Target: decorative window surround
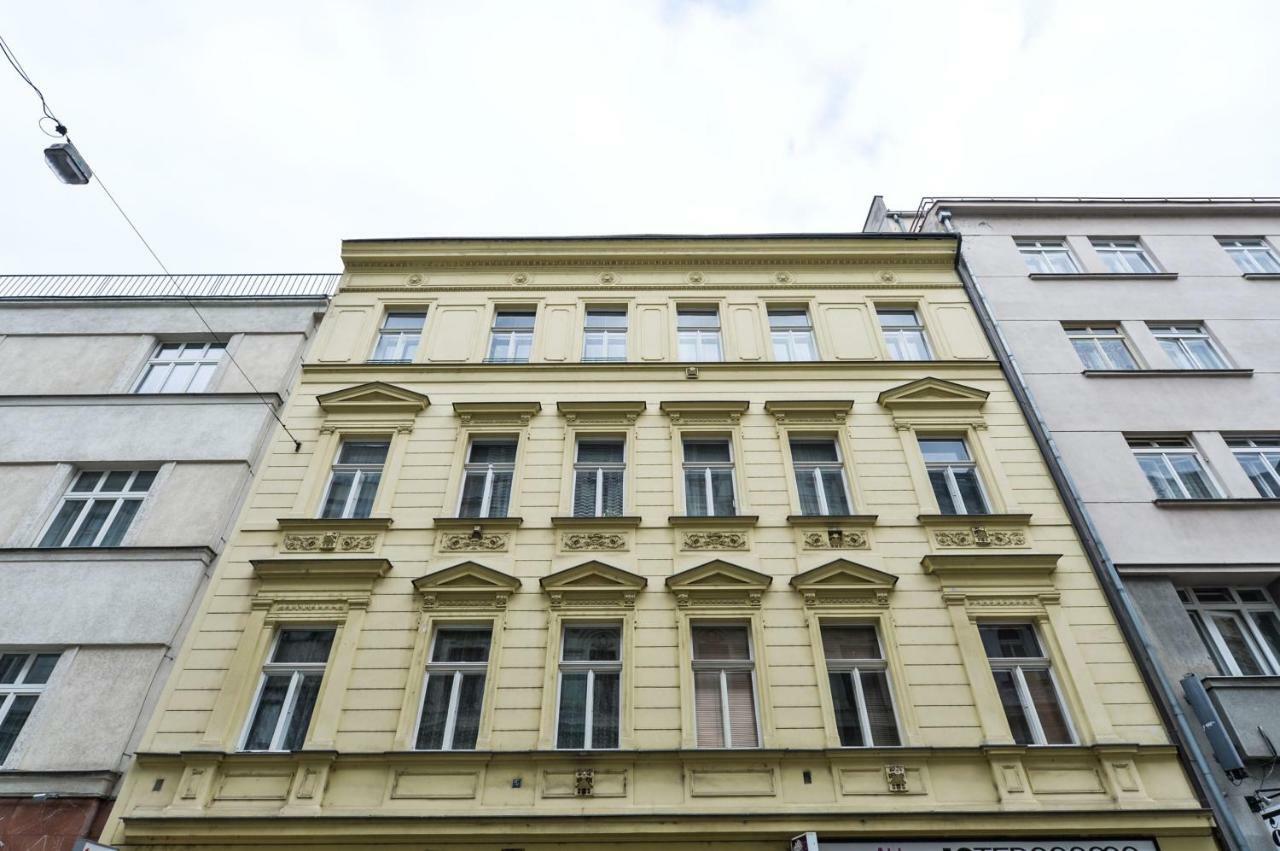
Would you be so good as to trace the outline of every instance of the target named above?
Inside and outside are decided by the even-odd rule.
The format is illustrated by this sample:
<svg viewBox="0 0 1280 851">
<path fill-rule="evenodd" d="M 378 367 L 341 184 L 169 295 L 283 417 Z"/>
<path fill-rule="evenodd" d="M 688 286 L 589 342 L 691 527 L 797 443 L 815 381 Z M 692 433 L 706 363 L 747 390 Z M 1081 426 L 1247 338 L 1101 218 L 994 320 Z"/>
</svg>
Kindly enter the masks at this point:
<svg viewBox="0 0 1280 851">
<path fill-rule="evenodd" d="M 713 560 L 667 577 L 665 584 L 676 597 L 677 606 L 682 609 L 693 607 L 739 607 L 759 609 L 764 591 L 773 583 L 771 576 L 720 560 Z"/>
<path fill-rule="evenodd" d="M 800 593 L 807 609 L 839 607 L 844 608 L 866 608 L 874 610 L 887 608 L 889 595 L 898 580 L 897 576 L 844 559 L 836 559 L 791 577 L 790 585 Z"/>
<path fill-rule="evenodd" d="M 354 553 L 364 554 L 375 553 L 379 550 L 385 533 L 393 522 L 390 517 L 375 517 L 355 519 L 317 518 L 298 518 L 284 517 L 277 520 L 281 536 L 278 546 L 281 551 L 289 553 L 312 553 L 317 552 L 347 554 Z"/>
<path fill-rule="evenodd" d="M 642 517 L 625 515 L 610 517 L 585 517 L 559 516 L 551 518 L 551 525 L 557 529 L 557 550 L 563 553 L 598 552 L 620 552 L 629 551 L 633 545 L 634 534 L 633 530 L 641 524 Z"/>
<path fill-rule="evenodd" d="M 328 420 L 336 416 L 344 420 L 344 424 L 356 425 L 361 418 L 368 417 L 378 426 L 390 426 L 395 430 L 411 430 L 417 414 L 426 409 L 430 403 L 429 397 L 386 382 L 369 382 L 318 396 L 317 403 L 326 414 L 326 421 L 322 428 L 329 424 Z"/>
<path fill-rule="evenodd" d="M 278 627 L 291 624 L 334 625 L 335 633 L 325 676 L 314 708 L 306 749 L 334 749 L 342 702 L 346 693 L 357 645 L 375 582 L 389 572 L 392 564 L 384 558 L 324 557 L 261 559 L 250 561 L 259 586 L 250 601 L 250 611 L 198 745 L 200 749 L 229 751 L 235 748 L 256 691 L 252 684 L 256 683 Z"/>
<path fill-rule="evenodd" d="M 719 625 L 746 627 L 749 637 L 752 660 L 754 705 L 757 723 L 758 749 L 775 747 L 772 703 L 767 653 L 761 616 L 757 605 L 746 602 L 750 593 L 737 590 L 716 592 L 713 588 L 729 586 L 739 589 L 749 584 L 757 585 L 761 592 L 771 578 L 725 562 L 710 562 L 668 578 L 667 585 L 677 594 L 677 641 L 678 647 L 682 749 L 693 750 L 699 749 L 696 716 L 696 696 L 693 659 L 693 627 Z M 710 582 L 699 592 L 685 596 L 676 586 L 688 587 L 684 578 L 699 586 L 699 576 Z"/>
<path fill-rule="evenodd" d="M 433 519 L 433 526 L 438 530 L 434 547 L 438 553 L 505 552 L 510 549 L 515 530 L 523 523 L 523 518 L 517 515 L 498 518 L 437 517 Z"/>
<path fill-rule="evenodd" d="M 868 549 L 871 542 L 869 531 L 877 522 L 878 515 L 788 515 L 786 519 L 788 524 L 795 528 L 800 547 L 804 550 Z"/>
<path fill-rule="evenodd" d="M 464 426 L 476 425 L 527 426 L 532 417 L 541 411 L 541 403 L 536 401 L 523 402 L 453 402 L 453 408 Z"/>
<path fill-rule="evenodd" d="M 891 412 L 897 429 L 904 430 L 914 427 L 945 427 L 967 422 L 977 428 L 986 428 L 980 412 L 990 394 L 985 391 L 933 377 L 926 377 L 879 393 L 878 403 Z"/>
<path fill-rule="evenodd" d="M 1003 548 L 1022 548 L 1031 546 L 1029 532 L 1030 514 L 947 515 L 941 514 L 919 514 L 916 519 L 925 527 L 931 548 L 935 549 L 964 548 L 988 549 Z"/>
<path fill-rule="evenodd" d="M 413 586 L 422 596 L 423 609 L 505 609 L 510 595 L 518 591 L 521 583 L 517 578 L 472 561 L 465 561 L 413 580 Z"/>
<path fill-rule="evenodd" d="M 557 572 L 541 578 L 540 585 L 547 596 L 552 609 L 589 607 L 601 609 L 634 609 L 636 597 L 647 585 L 647 578 L 613 566 L 593 560 Z"/>
<path fill-rule="evenodd" d="M 852 400 L 821 400 L 799 401 L 785 400 L 787 401 L 765 401 L 764 410 L 773 416 L 779 424 L 791 424 L 838 425 L 846 422 L 853 406 Z"/>
</svg>

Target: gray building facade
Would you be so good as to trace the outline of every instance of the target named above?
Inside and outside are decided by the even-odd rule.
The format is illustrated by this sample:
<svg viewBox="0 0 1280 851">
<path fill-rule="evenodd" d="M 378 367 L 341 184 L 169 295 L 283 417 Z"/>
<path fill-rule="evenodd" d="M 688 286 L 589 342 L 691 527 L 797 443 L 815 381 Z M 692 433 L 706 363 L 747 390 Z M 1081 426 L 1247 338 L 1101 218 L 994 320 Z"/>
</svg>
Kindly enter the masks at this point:
<svg viewBox="0 0 1280 851">
<path fill-rule="evenodd" d="M 76 836 L 96 836 L 147 720 L 269 439 L 287 440 L 273 419 L 337 282 L 337 275 L 260 276 L 0 276 L 0 848 L 71 849 Z"/>
<path fill-rule="evenodd" d="M 1114 599 L 1133 614 L 1131 635 L 1173 725 L 1191 736 L 1188 763 L 1215 809 L 1228 847 L 1256 850 L 1280 846 L 1265 813 L 1280 804 L 1280 774 L 1275 772 L 1280 741 L 1280 380 L 1280 199 L 925 199 L 915 211 L 891 211 L 877 197 L 864 227 L 869 231 L 952 231 L 962 235 L 962 271 L 1015 383 L 1025 389 L 1029 417 L 1038 424 L 1102 572 L 1113 583 Z M 1216 722 L 1227 735 L 1215 747 L 1205 735 L 1204 722 Z"/>
</svg>

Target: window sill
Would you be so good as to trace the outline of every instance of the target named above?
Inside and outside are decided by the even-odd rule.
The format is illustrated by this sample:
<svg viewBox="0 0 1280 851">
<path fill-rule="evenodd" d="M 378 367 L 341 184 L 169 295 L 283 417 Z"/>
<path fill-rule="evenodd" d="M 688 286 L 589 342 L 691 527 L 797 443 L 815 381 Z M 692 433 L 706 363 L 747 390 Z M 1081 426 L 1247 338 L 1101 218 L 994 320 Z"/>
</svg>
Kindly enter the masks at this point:
<svg viewBox="0 0 1280 851">
<path fill-rule="evenodd" d="M 133 546 L 111 547 L 50 547 L 0 548 L 0 561 L 34 561 L 57 562 L 92 561 L 186 561 L 195 558 L 207 564 L 213 560 L 216 552 L 204 545 L 188 546 Z"/>
<path fill-rule="evenodd" d="M 1258 508 L 1280 508 L 1280 499 L 1259 497 L 1257 498 L 1225 498 L 1203 499 L 1155 499 L 1154 504 L 1160 508 L 1212 508 L 1235 509 Z"/>
<path fill-rule="evenodd" d="M 1243 278 L 1247 280 L 1280 280 L 1280 273 L 1244 273 Z"/>
<path fill-rule="evenodd" d="M 524 519 L 519 516 L 507 516 L 505 517 L 441 517 L 433 518 L 433 524 L 435 528 L 452 529 L 458 529 L 478 527 L 509 528 L 516 528 L 522 525 Z"/>
<path fill-rule="evenodd" d="M 756 525 L 759 519 L 757 515 L 703 516 L 681 515 L 673 515 L 668 517 L 668 524 L 676 527 L 687 526 L 710 527 L 733 527 L 752 526 Z"/>
<path fill-rule="evenodd" d="M 556 527 L 618 527 L 622 526 L 637 527 L 641 525 L 642 517 L 633 515 L 624 515 L 620 516 L 587 517 L 567 516 L 551 517 L 551 526 Z"/>
<path fill-rule="evenodd" d="M 1250 377 L 1255 373 L 1252 369 L 1144 369 L 1122 370 L 1107 370 L 1085 369 L 1081 373 L 1088 378 L 1120 378 L 1153 377 Z"/>
<path fill-rule="evenodd" d="M 1028 277 L 1033 280 L 1058 281 L 1071 281 L 1080 280 L 1095 281 L 1118 280 L 1155 281 L 1174 280 L 1178 279 L 1178 274 L 1169 272 L 1149 273 L 1117 273 L 1109 272 L 1101 273 L 1084 272 L 1080 273 L 1029 273 Z"/>
<path fill-rule="evenodd" d="M 786 519 L 789 524 L 795 526 L 813 526 L 817 527 L 840 526 L 863 526 L 867 527 L 874 526 L 879 515 L 855 514 L 853 515 L 788 515 Z"/>
<path fill-rule="evenodd" d="M 989 513 L 985 514 L 963 514 L 959 515 L 945 514 L 917 514 L 917 522 L 928 525 L 949 525 L 968 526 L 984 523 L 1029 524 L 1033 515 L 1025 513 Z"/>
<path fill-rule="evenodd" d="M 388 517 L 345 518 L 282 517 L 277 519 L 278 527 L 282 530 L 327 530 L 332 529 L 382 531 L 388 529 L 392 524 L 392 519 Z"/>
</svg>

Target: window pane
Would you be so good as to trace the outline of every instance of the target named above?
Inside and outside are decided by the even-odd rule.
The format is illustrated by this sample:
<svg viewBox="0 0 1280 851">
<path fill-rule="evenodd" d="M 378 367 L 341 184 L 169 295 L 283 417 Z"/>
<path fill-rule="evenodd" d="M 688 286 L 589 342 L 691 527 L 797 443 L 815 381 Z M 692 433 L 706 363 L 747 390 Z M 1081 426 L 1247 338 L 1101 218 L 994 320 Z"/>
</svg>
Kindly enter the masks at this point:
<svg viewBox="0 0 1280 851">
<path fill-rule="evenodd" d="M 16 683 L 19 674 L 28 657 L 26 653 L 7 653 L 0 656 L 0 684 L 11 684 Z"/>
<path fill-rule="evenodd" d="M 297 689 L 293 708 L 282 744 L 282 749 L 291 751 L 300 749 L 304 742 L 319 691 L 322 680 L 322 674 L 303 675 Z"/>
<path fill-rule="evenodd" d="M 736 512 L 732 469 L 711 469 L 711 481 L 714 516 L 734 516 Z"/>
<path fill-rule="evenodd" d="M 492 476 L 492 490 L 490 498 L 489 508 L 487 516 L 491 518 L 501 518 L 507 515 L 510 500 L 513 474 L 511 471 L 495 471 Z"/>
<path fill-rule="evenodd" d="M 923 438 L 918 441 L 925 460 L 930 462 L 965 461 L 970 460 L 965 443 L 962 439 L 946 438 Z"/>
<path fill-rule="evenodd" d="M 1209 341 L 1204 339 L 1191 339 L 1186 341 L 1186 345 L 1199 368 L 1206 369 L 1221 369 L 1226 368 L 1226 364 L 1218 354 Z"/>
<path fill-rule="evenodd" d="M 1091 339 L 1074 339 L 1072 344 L 1086 369 L 1100 370 L 1109 368 L 1108 364 L 1095 340 Z"/>
<path fill-rule="evenodd" d="M 365 518 L 370 517 L 373 503 L 380 480 L 381 472 L 363 471 L 359 478 L 359 489 L 350 516 L 354 518 Z"/>
<path fill-rule="evenodd" d="M 603 328 L 626 329 L 626 309 L 588 309 L 587 314 L 587 326 L 594 328 Z"/>
<path fill-rule="evenodd" d="M 482 709 L 485 678 L 484 674 L 476 673 L 462 676 L 457 712 L 455 721 L 452 748 L 456 750 L 473 750 L 476 745 Z"/>
<path fill-rule="evenodd" d="M 1174 480 L 1172 472 L 1165 463 L 1163 456 L 1146 454 L 1141 454 L 1136 457 L 1139 464 L 1156 494 L 1157 498 L 1166 499 L 1172 499 L 1181 498 L 1182 494 Z"/>
<path fill-rule="evenodd" d="M 813 516 L 822 514 L 821 507 L 818 497 L 818 487 L 812 469 L 798 469 L 795 474 L 797 488 L 800 504 L 801 514 Z"/>
<path fill-rule="evenodd" d="M 322 509 L 322 517 L 329 518 L 342 517 L 356 475 L 354 471 L 335 471 L 330 482 L 329 491 Z"/>
<path fill-rule="evenodd" d="M 14 698 L 9 710 L 0 725 L 0 762 L 6 759 L 13 745 L 29 717 L 37 699 L 37 695 L 19 695 Z"/>
<path fill-rule="evenodd" d="M 1266 642 L 1274 658 L 1280 661 L 1280 622 L 1274 612 L 1252 612 L 1251 616 L 1256 626 Z"/>
<path fill-rule="evenodd" d="M 685 440 L 683 445 L 684 449 L 684 459 L 686 463 L 711 462 L 730 462 L 730 451 L 728 442 L 723 440 Z"/>
<path fill-rule="evenodd" d="M 343 442 L 337 463 L 344 464 L 356 464 L 374 466 L 381 466 L 385 461 L 389 446 L 389 442 L 349 442 Z"/>
<path fill-rule="evenodd" d="M 179 393 L 186 391 L 194 378 L 198 365 L 191 363 L 179 363 L 174 365 L 165 382 L 162 392 Z"/>
<path fill-rule="evenodd" d="M 594 468 L 590 470 L 580 470 L 575 473 L 573 511 L 575 517 L 591 517 L 596 515 L 596 496 L 597 472 Z"/>
<path fill-rule="evenodd" d="M 98 471 L 88 471 L 80 473 L 70 489 L 73 492 L 91 492 L 95 489 L 105 473 Z"/>
<path fill-rule="evenodd" d="M 162 391 L 165 378 L 169 372 L 170 366 L 166 364 L 154 364 L 149 366 L 137 388 L 136 393 L 157 393 Z"/>
<path fill-rule="evenodd" d="M 901 744 L 893 709 L 886 672 L 882 671 L 861 671 L 860 675 L 864 699 L 873 740 L 871 744 L 878 747 L 897 746 Z"/>
<path fill-rule="evenodd" d="M 1100 346 L 1105 352 L 1109 365 L 1103 368 L 1126 369 L 1136 369 L 1137 365 L 1123 341 L 1119 339 L 1110 338 L 1099 341 Z"/>
<path fill-rule="evenodd" d="M 685 470 L 686 513 L 691 516 L 707 516 L 709 512 L 709 506 L 707 502 L 706 483 L 705 479 L 706 473 L 704 469 Z"/>
<path fill-rule="evenodd" d="M 109 547 L 119 546 L 141 504 L 141 500 L 131 499 L 122 501 L 106 532 L 100 541 L 98 546 Z"/>
<path fill-rule="evenodd" d="M 85 518 L 76 532 L 69 545 L 73 547 L 84 547 L 93 546 L 98 533 L 101 529 L 117 500 L 109 500 L 97 499 L 92 501 Z"/>
<path fill-rule="evenodd" d="M 487 475 L 485 471 L 473 471 L 467 471 L 464 479 L 462 496 L 459 511 L 460 517 L 480 517 L 483 504 L 483 499 Z"/>
<path fill-rule="evenodd" d="M 134 493 L 144 493 L 148 491 L 156 476 L 156 471 L 152 470 L 145 470 L 138 472 L 129 488 L 129 492 Z"/>
<path fill-rule="evenodd" d="M 619 470 L 607 470 L 602 475 L 603 490 L 602 501 L 602 516 L 621 516 L 623 512 L 624 497 L 623 490 L 623 472 Z"/>
<path fill-rule="evenodd" d="M 1242 675 L 1260 675 L 1266 673 L 1261 666 L 1250 641 L 1245 632 L 1245 627 L 1237 615 L 1223 612 L 1212 612 L 1208 614 L 1216 627 L 1228 652 L 1239 668 Z"/>
<path fill-rule="evenodd" d="M 980 514 L 988 512 L 979 484 L 976 469 L 971 468 L 953 468 L 952 473 L 967 514 Z"/>
<path fill-rule="evenodd" d="M 565 672 L 561 675 L 560 698 L 560 707 L 557 734 L 557 748 L 580 749 L 585 747 L 587 672 L 581 672 Z"/>
<path fill-rule="evenodd" d="M 732 671 L 725 674 L 726 679 L 731 743 L 731 747 L 758 747 L 758 738 L 756 724 L 752 675 L 750 671 Z"/>
<path fill-rule="evenodd" d="M 386 330 L 415 331 L 420 331 L 423 327 L 426 315 L 422 313 L 389 313 L 382 327 Z"/>
<path fill-rule="evenodd" d="M 514 464 L 516 452 L 516 440 L 504 440 L 502 441 L 479 441 L 473 442 L 470 448 L 468 460 L 473 464 Z"/>
<path fill-rule="evenodd" d="M 1010 671 L 993 671 L 994 676 L 999 696 L 1015 742 L 1022 745 L 1035 744 L 1034 739 L 1018 694 L 1014 673 Z"/>
<path fill-rule="evenodd" d="M 694 626 L 693 633 L 693 658 L 699 660 L 750 660 L 749 644 L 746 627 L 732 625 L 722 626 L 708 626 Z"/>
<path fill-rule="evenodd" d="M 607 626 L 579 626 L 565 628 L 564 636 L 563 661 L 617 661 L 620 657 L 620 632 L 617 627 Z"/>
<path fill-rule="evenodd" d="M 77 499 L 69 499 L 64 501 L 51 525 L 40 543 L 40 547 L 54 547 L 62 545 L 79 515 L 85 506 L 87 500 Z"/>
<path fill-rule="evenodd" d="M 100 490 L 108 492 L 123 492 L 132 475 L 132 471 L 126 471 L 116 470 L 108 472 Z"/>
<path fill-rule="evenodd" d="M 245 744 L 245 750 L 266 750 L 270 747 L 288 690 L 291 677 L 287 675 L 267 676 L 261 692 L 256 711 Z"/>
<path fill-rule="evenodd" d="M 1236 456 L 1239 462 L 1250 479 L 1260 496 L 1273 498 L 1280 495 L 1279 481 L 1271 466 L 1261 454 L 1245 454 L 1241 453 Z"/>
<path fill-rule="evenodd" d="M 438 750 L 443 748 L 444 736 L 449 700 L 454 676 L 450 674 L 428 675 L 424 696 L 424 702 L 415 747 L 420 750 Z"/>
<path fill-rule="evenodd" d="M 718 328 L 718 313 L 716 309 L 700 309 L 680 308 L 678 312 L 678 327 L 682 329 L 701 328 Z"/>
<path fill-rule="evenodd" d="M 716 671 L 697 671 L 695 675 L 695 717 L 698 747 L 725 747 L 720 682 L 720 673 Z"/>
<path fill-rule="evenodd" d="M 281 632 L 272 659 L 273 663 L 323 664 L 327 661 L 334 634 L 333 629 L 286 629 Z"/>
<path fill-rule="evenodd" d="M 833 440 L 799 440 L 793 438 L 790 443 L 794 463 L 818 463 L 825 462 L 834 463 L 840 460 Z"/>
<path fill-rule="evenodd" d="M 824 652 L 826 659 L 880 659 L 881 655 L 875 627 L 868 624 L 859 625 L 824 625 L 821 630 Z"/>
<path fill-rule="evenodd" d="M 1023 676 L 1047 744 L 1071 744 L 1072 740 L 1069 727 L 1060 705 L 1050 672 L 1046 669 L 1023 669 Z"/>
<path fill-rule="evenodd" d="M 594 463 L 607 464 L 619 464 L 623 462 L 624 454 L 624 447 L 622 442 L 617 440 L 579 440 L 577 451 L 577 461 L 582 464 Z"/>
<path fill-rule="evenodd" d="M 595 673 L 593 687 L 593 715 L 592 748 L 618 748 L 618 737 L 620 676 L 617 672 Z"/>
<path fill-rule="evenodd" d="M 1192 498 L 1203 499 L 1214 498 L 1216 494 L 1197 458 L 1188 454 L 1170 455 L 1170 460 L 1180 480 Z"/>
<path fill-rule="evenodd" d="M 490 645 L 491 633 L 490 628 L 462 629 L 453 628 L 440 630 L 437 634 L 431 661 L 441 663 L 487 663 Z"/>
<path fill-rule="evenodd" d="M 24 680 L 24 684 L 43 684 L 47 682 L 61 654 L 55 653 L 46 654 L 37 654 Z"/>
<path fill-rule="evenodd" d="M 801 309 L 769 309 L 768 314 L 770 326 L 774 328 L 807 328 L 809 324 L 806 310 Z"/>
<path fill-rule="evenodd" d="M 836 725 L 842 745 L 848 747 L 865 746 L 851 671 L 829 672 L 828 678 L 833 701 Z"/>
<path fill-rule="evenodd" d="M 947 515 L 955 515 L 961 513 L 960 508 L 952 497 L 944 469 L 929 469 L 928 474 L 941 513 Z"/>
<path fill-rule="evenodd" d="M 1006 658 L 1036 658 L 1041 656 L 1041 651 L 1033 629 L 1029 624 L 986 624 L 979 627 L 983 644 L 989 658 L 997 659 Z"/>
<path fill-rule="evenodd" d="M 851 513 L 844 483 L 843 471 L 836 469 L 826 469 L 819 472 L 822 483 L 827 504 L 828 514 L 841 515 Z"/>
<path fill-rule="evenodd" d="M 883 310 L 877 310 L 877 316 L 882 327 L 913 327 L 919 324 L 917 316 L 914 310 Z"/>
</svg>

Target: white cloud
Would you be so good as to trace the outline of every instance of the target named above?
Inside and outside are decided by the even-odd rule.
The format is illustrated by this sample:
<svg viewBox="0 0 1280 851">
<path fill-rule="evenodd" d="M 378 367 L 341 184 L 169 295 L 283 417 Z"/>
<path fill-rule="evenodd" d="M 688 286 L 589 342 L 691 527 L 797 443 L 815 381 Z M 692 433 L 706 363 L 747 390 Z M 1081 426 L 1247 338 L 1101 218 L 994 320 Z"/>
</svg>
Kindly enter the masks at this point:
<svg viewBox="0 0 1280 851">
<path fill-rule="evenodd" d="M 1280 195 L 1274 141 L 1280 134 L 1273 88 L 1280 66 L 1273 44 L 1280 8 L 1271 2 L 859 3 L 747 0 L 552 3 L 224 2 L 27 4 L 8 8 L 2 31 L 96 168 L 175 271 L 278 271 L 335 269 L 340 238 L 380 236 L 857 230 L 873 193 L 909 207 L 923 194 Z M 63 187 L 40 164 L 37 100 L 12 74 L 0 76 L 0 235 L 0 272 L 151 271 L 150 261 L 96 187 Z"/>
</svg>

